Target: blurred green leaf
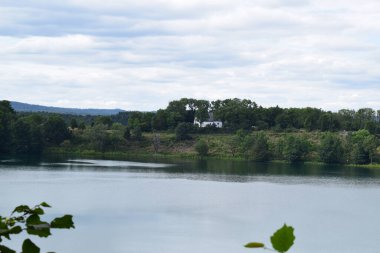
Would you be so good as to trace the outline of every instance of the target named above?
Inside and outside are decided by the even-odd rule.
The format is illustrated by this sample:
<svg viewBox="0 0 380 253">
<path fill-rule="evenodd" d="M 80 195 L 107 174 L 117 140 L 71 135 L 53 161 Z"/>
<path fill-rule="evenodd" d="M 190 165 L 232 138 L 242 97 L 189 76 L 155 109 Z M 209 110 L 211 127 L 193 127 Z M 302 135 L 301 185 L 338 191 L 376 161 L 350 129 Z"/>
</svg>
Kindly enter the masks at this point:
<svg viewBox="0 0 380 253">
<path fill-rule="evenodd" d="M 51 235 L 50 230 L 50 224 L 46 223 L 41 223 L 43 224 L 35 225 L 28 226 L 27 231 L 27 233 L 32 235 L 36 235 L 40 237 L 47 237 Z"/>
<path fill-rule="evenodd" d="M 29 206 L 25 205 L 19 205 L 21 206 L 17 206 L 12 213 L 22 213 L 31 211 L 31 208 Z"/>
<path fill-rule="evenodd" d="M 15 219 L 11 218 L 7 221 L 8 225 L 13 226 L 14 226 L 16 222 Z"/>
<path fill-rule="evenodd" d="M 72 221 L 73 216 L 71 215 L 64 215 L 64 216 L 59 218 L 55 218 L 51 223 L 51 228 L 64 229 L 66 229 L 75 228 L 73 220 Z"/>
<path fill-rule="evenodd" d="M 31 208 L 26 205 L 20 205 L 15 208 L 12 213 L 10 217 L 4 217 L 0 216 L 0 244 L 4 238 L 10 239 L 10 235 L 15 235 L 20 233 L 24 230 L 31 235 L 35 235 L 41 237 L 47 237 L 51 235 L 50 228 L 63 228 L 65 229 L 74 228 L 73 217 L 72 215 L 65 215 L 61 217 L 55 219 L 50 223 L 41 220 L 41 216 L 45 214 L 44 208 L 50 207 L 50 205 L 45 202 L 43 202 Z M 36 245 L 29 239 L 25 239 L 22 245 L 22 253 L 40 253 L 40 248 Z M 0 253 L 15 253 L 17 252 L 3 245 L 0 245 Z"/>
<path fill-rule="evenodd" d="M 48 203 L 44 202 L 43 202 L 39 204 L 41 205 L 39 206 L 50 208 L 51 207 Z"/>
<path fill-rule="evenodd" d="M 27 240 L 24 240 L 22 247 L 22 253 L 40 253 L 40 248 L 35 245 L 30 239 L 25 239 Z"/>
<path fill-rule="evenodd" d="M 1 236 L 2 236 L 8 239 L 9 240 L 10 240 L 9 231 L 8 229 L 0 229 L 0 243 L 2 240 L 1 241 Z"/>
<path fill-rule="evenodd" d="M 26 219 L 22 216 L 18 216 L 20 217 L 15 217 L 14 220 L 18 222 L 24 222 L 25 220 Z"/>
<path fill-rule="evenodd" d="M 27 226 L 36 225 L 42 224 L 41 219 L 40 221 L 40 216 L 37 214 L 32 214 L 34 215 L 30 215 L 26 220 L 26 224 Z"/>
<path fill-rule="evenodd" d="M 10 234 L 18 234 L 22 232 L 22 228 L 19 226 L 14 226 L 16 227 L 12 227 L 9 231 Z"/>
<path fill-rule="evenodd" d="M 34 213 L 39 215 L 43 215 L 44 214 L 44 210 L 42 208 L 38 207 L 34 209 L 33 212 Z"/>
<path fill-rule="evenodd" d="M 271 237 L 271 242 L 274 249 L 281 253 L 287 252 L 291 247 L 294 243 L 295 239 L 294 232 L 294 228 L 285 224 L 284 225 L 284 226 L 275 232 Z"/>
<path fill-rule="evenodd" d="M 6 227 L 6 229 L 0 228 L 0 236 L 2 236 L 9 233 L 9 231 Z"/>
<path fill-rule="evenodd" d="M 243 247 L 250 248 L 262 248 L 266 246 L 262 243 L 256 242 L 251 242 L 247 244 Z"/>
<path fill-rule="evenodd" d="M 0 252 L 3 253 L 15 253 L 17 252 L 3 245 L 0 245 Z"/>
</svg>

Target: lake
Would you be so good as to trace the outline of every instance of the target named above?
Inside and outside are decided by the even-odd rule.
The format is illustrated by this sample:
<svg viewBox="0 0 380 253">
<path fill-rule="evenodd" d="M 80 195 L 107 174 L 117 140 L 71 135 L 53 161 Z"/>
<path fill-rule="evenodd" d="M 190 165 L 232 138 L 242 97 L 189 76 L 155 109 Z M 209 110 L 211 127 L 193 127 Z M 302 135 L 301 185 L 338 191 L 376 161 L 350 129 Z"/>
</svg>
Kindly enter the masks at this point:
<svg viewBox="0 0 380 253">
<path fill-rule="evenodd" d="M 49 219 L 69 213 L 74 215 L 76 230 L 53 231 L 53 236 L 47 239 L 31 238 L 42 248 L 42 252 L 53 251 L 61 253 L 97 252 L 120 253 L 124 252 L 139 253 L 212 253 L 265 252 L 261 250 L 244 249 L 243 244 L 252 241 L 261 241 L 270 246 L 269 237 L 285 223 L 295 228 L 296 240 L 294 247 L 288 252 L 367 252 L 380 252 L 378 241 L 380 230 L 380 170 L 321 165 L 298 165 L 209 160 L 200 161 L 142 160 L 121 161 L 57 158 L 38 160 L 1 160 L 0 165 L 0 214 L 9 214 L 15 206 L 26 203 L 31 205 L 45 201 L 54 207 L 47 211 Z M 19 241 L 13 240 L 4 244 L 11 246 L 19 245 Z"/>
</svg>

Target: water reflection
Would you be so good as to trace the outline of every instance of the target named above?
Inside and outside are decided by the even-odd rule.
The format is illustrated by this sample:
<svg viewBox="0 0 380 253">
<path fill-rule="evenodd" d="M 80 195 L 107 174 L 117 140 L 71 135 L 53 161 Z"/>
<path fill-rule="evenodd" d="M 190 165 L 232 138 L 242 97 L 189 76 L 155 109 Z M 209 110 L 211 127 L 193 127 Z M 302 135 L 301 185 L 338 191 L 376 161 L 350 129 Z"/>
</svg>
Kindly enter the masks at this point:
<svg viewBox="0 0 380 253">
<path fill-rule="evenodd" d="M 156 177 L 166 177 L 170 178 L 177 177 L 195 180 L 206 180 L 238 182 L 265 181 L 289 183 L 319 183 L 321 179 L 326 183 L 342 182 L 350 184 L 369 184 L 380 183 L 380 170 L 337 165 L 315 164 L 259 163 L 247 161 L 211 160 L 201 160 L 167 159 L 158 158 L 140 159 L 132 158 L 128 161 L 96 159 L 82 159 L 67 157 L 29 157 L 5 158 L 1 159 L 0 164 L 0 169 L 45 170 L 95 171 L 121 171 L 139 173 L 149 173 Z"/>
<path fill-rule="evenodd" d="M 38 244 L 45 250 L 54 249 L 58 252 L 99 252 L 117 253 L 128 252 L 151 253 L 153 248 L 166 253 L 188 253 L 201 252 L 220 253 L 243 252 L 243 244 L 251 240 L 266 238 L 285 221 L 296 228 L 297 241 L 292 252 L 378 252 L 377 236 L 380 223 L 376 218 L 380 210 L 380 178 L 378 170 L 326 165 L 266 163 L 253 163 L 245 161 L 203 160 L 138 159 L 132 158 L 128 161 L 80 159 L 74 157 L 42 158 L 31 157 L 23 158 L 0 158 L 0 210 L 7 210 L 21 203 L 33 204 L 45 201 L 52 204 L 57 215 L 68 211 L 74 215 L 77 228 L 64 234 L 56 233 L 51 240 L 41 240 Z"/>
</svg>

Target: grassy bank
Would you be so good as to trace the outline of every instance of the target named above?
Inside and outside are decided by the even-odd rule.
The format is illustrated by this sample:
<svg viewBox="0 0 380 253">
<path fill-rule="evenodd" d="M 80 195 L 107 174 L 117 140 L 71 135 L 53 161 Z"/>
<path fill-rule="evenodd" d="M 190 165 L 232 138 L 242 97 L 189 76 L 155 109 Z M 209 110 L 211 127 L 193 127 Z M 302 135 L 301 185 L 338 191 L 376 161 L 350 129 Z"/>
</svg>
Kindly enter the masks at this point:
<svg viewBox="0 0 380 253">
<path fill-rule="evenodd" d="M 199 155 L 193 153 L 183 154 L 153 153 L 131 152 L 109 151 L 103 152 L 92 150 L 75 150 L 58 147 L 59 148 L 50 148 L 46 150 L 45 155 L 54 156 L 56 155 L 63 156 L 92 159 L 100 159 L 133 160 L 135 159 L 160 160 L 181 161 L 186 160 L 196 160 L 200 159 L 207 160 L 215 160 L 238 161 L 249 161 L 249 159 L 243 157 L 229 156 L 209 155 L 204 157 L 200 157 Z M 342 165 L 351 168 L 379 169 L 380 169 L 380 163 L 374 163 L 372 164 L 344 164 Z M 275 164 L 289 164 L 289 162 L 285 160 L 271 160 L 267 162 Z M 327 164 L 319 161 L 305 161 L 304 164 L 315 165 L 324 165 Z"/>
<path fill-rule="evenodd" d="M 206 143 L 208 147 L 208 154 L 203 159 L 238 160 L 255 160 L 251 150 L 251 146 L 245 147 L 247 136 L 249 137 L 253 134 L 249 134 L 244 137 L 240 137 L 235 134 L 192 134 L 188 140 L 177 140 L 175 133 L 165 132 L 157 133 L 143 133 L 139 139 L 134 139 L 126 140 L 122 138 L 109 138 L 106 146 L 100 146 L 99 143 L 90 142 L 82 138 L 83 133 L 74 133 L 74 137 L 70 141 L 66 141 L 58 146 L 51 146 L 45 150 L 45 154 L 53 154 L 68 155 L 80 157 L 97 158 L 127 159 L 131 158 L 168 159 L 200 159 L 195 147 L 197 142 L 202 141 Z M 282 140 L 286 137 L 292 136 L 304 139 L 309 143 L 308 151 L 302 158 L 303 162 L 316 164 L 321 163 L 319 151 L 321 137 L 325 134 L 321 132 L 309 132 L 301 131 L 289 133 L 280 133 L 272 131 L 265 131 L 268 144 L 268 152 L 269 156 L 267 160 L 277 163 L 285 163 L 289 161 L 282 157 L 278 150 Z M 380 168 L 380 164 L 376 163 L 371 164 L 361 165 L 354 164 L 349 166 L 368 168 Z M 115 131 L 108 131 L 106 136 L 116 136 L 122 133 Z M 380 154 L 376 153 L 376 159 Z M 338 136 L 341 133 L 334 133 Z"/>
</svg>

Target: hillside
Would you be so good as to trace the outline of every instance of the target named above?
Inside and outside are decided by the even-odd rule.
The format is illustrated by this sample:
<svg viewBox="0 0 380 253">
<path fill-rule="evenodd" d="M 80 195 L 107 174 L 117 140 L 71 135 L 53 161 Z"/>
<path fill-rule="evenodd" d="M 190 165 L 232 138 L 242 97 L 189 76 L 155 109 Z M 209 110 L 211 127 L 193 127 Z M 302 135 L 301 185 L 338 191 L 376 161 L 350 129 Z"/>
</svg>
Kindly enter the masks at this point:
<svg viewBox="0 0 380 253">
<path fill-rule="evenodd" d="M 11 101 L 11 104 L 13 108 L 16 112 L 45 112 L 63 114 L 84 115 L 112 115 L 120 113 L 118 112 L 122 112 L 125 110 L 117 109 L 90 109 L 68 108 L 56 107 L 46 106 L 36 105 L 24 103 L 19 102 Z"/>
</svg>

